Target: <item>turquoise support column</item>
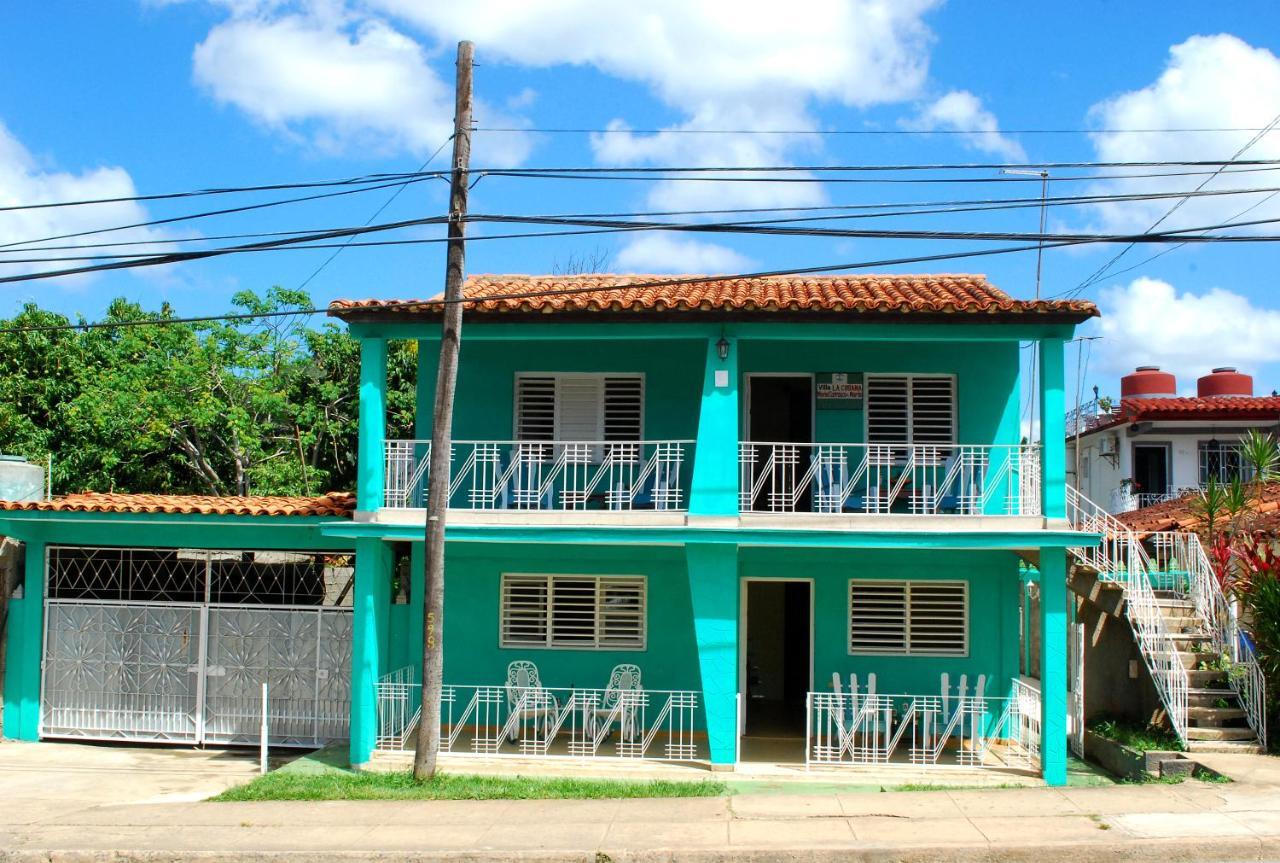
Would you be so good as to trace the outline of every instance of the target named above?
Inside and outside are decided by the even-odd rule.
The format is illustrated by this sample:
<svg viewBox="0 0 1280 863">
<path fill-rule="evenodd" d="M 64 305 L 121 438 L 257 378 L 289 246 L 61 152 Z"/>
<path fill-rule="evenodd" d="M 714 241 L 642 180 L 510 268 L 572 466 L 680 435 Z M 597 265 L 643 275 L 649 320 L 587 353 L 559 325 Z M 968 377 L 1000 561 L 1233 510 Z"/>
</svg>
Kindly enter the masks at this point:
<svg viewBox="0 0 1280 863">
<path fill-rule="evenodd" d="M 714 766 L 731 767 L 737 760 L 738 730 L 738 632 L 739 592 L 737 546 L 726 544 L 691 543 L 686 546 L 686 555 L 710 759 Z"/>
<path fill-rule="evenodd" d="M 721 360 L 718 355 L 717 338 L 708 340 L 690 495 L 690 513 L 696 515 L 737 515 L 739 509 L 738 492 L 738 443 L 739 423 L 738 358 L 739 345 L 736 339 L 730 342 L 727 359 Z"/>
<path fill-rule="evenodd" d="M 1042 513 L 1046 518 L 1061 519 L 1066 517 L 1066 448 L 1064 350 L 1064 339 L 1045 339 L 1040 342 L 1039 359 L 1040 381 L 1040 414 L 1042 437 Z"/>
<path fill-rule="evenodd" d="M 374 748 L 377 732 L 376 683 L 385 670 L 388 641 L 388 624 L 392 570 L 391 545 L 375 538 L 358 538 L 356 542 L 356 554 L 352 646 L 350 737 L 350 763 L 357 767 L 369 763 Z"/>
<path fill-rule="evenodd" d="M 1041 723 L 1041 745 L 1042 775 L 1047 785 L 1058 786 L 1065 785 L 1067 778 L 1067 575 L 1066 552 L 1060 548 L 1042 548 L 1040 554 L 1040 610 L 1041 620 L 1040 679 L 1042 710 Z"/>
<path fill-rule="evenodd" d="M 35 742 L 39 735 L 41 671 L 45 546 L 43 542 L 26 541 L 24 550 L 25 558 L 22 599 L 10 599 L 7 632 L 6 672 L 3 684 L 3 729 L 5 738 Z"/>
<path fill-rule="evenodd" d="M 379 338 L 361 338 L 360 343 L 360 370 L 358 426 L 357 475 L 357 510 L 374 511 L 383 505 L 385 473 L 384 454 L 386 429 L 387 341 Z"/>
</svg>

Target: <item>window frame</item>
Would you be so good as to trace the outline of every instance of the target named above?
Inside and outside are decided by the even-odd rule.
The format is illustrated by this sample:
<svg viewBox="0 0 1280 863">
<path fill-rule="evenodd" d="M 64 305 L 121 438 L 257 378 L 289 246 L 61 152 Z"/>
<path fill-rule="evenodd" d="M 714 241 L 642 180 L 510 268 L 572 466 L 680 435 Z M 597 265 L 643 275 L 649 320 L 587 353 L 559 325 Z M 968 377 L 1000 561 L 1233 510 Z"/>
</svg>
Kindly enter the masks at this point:
<svg viewBox="0 0 1280 863">
<path fill-rule="evenodd" d="M 1237 464 L 1237 475 L 1241 482 L 1247 482 L 1251 481 L 1248 467 L 1241 456 L 1243 441 L 1239 439 L 1217 441 L 1218 445 L 1216 454 L 1219 460 L 1219 468 L 1215 479 L 1218 484 L 1230 483 L 1230 478 L 1223 479 L 1228 472 L 1223 470 L 1222 458 L 1233 451 Z M 1196 445 L 1197 461 L 1197 479 L 1199 487 L 1203 487 L 1207 485 L 1209 479 L 1206 458 L 1211 440 L 1197 439 Z"/>
<path fill-rule="evenodd" d="M 506 650 L 557 650 L 645 652 L 648 645 L 648 576 L 633 574 L 502 572 L 499 579 L 498 614 L 498 648 Z M 555 618 L 554 587 L 556 579 L 571 581 L 594 581 L 595 599 L 593 613 L 593 635 L 590 643 L 583 641 L 556 642 L 555 637 Z M 508 641 L 506 637 L 507 605 L 507 587 L 509 579 L 541 580 L 544 585 L 545 618 L 543 622 L 544 637 L 541 643 Z M 606 584 L 634 582 L 639 584 L 639 608 L 636 614 L 639 632 L 639 644 L 622 644 L 605 640 L 602 630 L 603 614 L 603 594 Z"/>
<path fill-rule="evenodd" d="M 944 447 L 957 445 L 959 427 L 958 392 L 958 376 L 953 373 L 912 373 L 890 372 L 866 372 L 864 376 L 863 441 L 868 445 L 901 446 L 935 446 Z M 950 402 L 950 440 L 946 442 L 931 442 L 918 444 L 915 440 L 913 382 L 917 379 L 947 380 L 950 384 L 951 397 Z M 906 424 L 908 440 L 890 442 L 884 441 L 871 441 L 871 383 L 873 379 L 887 379 L 902 379 L 906 380 L 907 410 Z"/>
<path fill-rule="evenodd" d="M 969 581 L 964 579 L 910 579 L 858 578 L 849 578 L 846 594 L 846 639 L 847 655 L 871 657 L 907 657 L 963 659 L 970 657 L 971 643 L 971 595 Z M 877 650 L 855 649 L 853 611 L 854 593 L 856 585 L 903 585 L 903 650 Z M 958 651 L 921 648 L 913 648 L 911 613 L 913 585 L 938 586 L 959 586 L 961 592 L 963 641 L 962 649 Z"/>
<path fill-rule="evenodd" d="M 624 378 L 637 380 L 639 384 L 639 424 L 637 441 L 645 440 L 647 388 L 646 372 L 558 372 L 516 371 L 513 378 L 512 407 L 512 441 L 524 442 L 520 437 L 521 402 L 520 397 L 520 382 L 522 378 L 551 378 L 554 382 L 553 426 L 551 442 L 560 442 L 561 409 L 560 398 L 560 381 L 566 379 L 577 379 L 601 381 L 600 391 L 601 399 L 597 406 L 600 432 L 599 442 L 627 442 L 623 441 L 608 441 L 606 425 L 606 396 L 607 378 Z M 531 439 L 527 442 L 538 442 Z"/>
</svg>

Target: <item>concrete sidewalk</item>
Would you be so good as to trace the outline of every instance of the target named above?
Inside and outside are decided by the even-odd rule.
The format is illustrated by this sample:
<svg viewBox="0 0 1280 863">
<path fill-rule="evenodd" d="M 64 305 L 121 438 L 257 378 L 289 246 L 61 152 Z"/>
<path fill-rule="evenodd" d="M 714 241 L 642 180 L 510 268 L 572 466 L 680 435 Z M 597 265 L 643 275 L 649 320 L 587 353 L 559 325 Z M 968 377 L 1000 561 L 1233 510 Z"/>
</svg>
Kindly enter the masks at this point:
<svg viewBox="0 0 1280 863">
<path fill-rule="evenodd" d="M 1274 759 L 1225 755 L 1214 767 L 1242 777 L 1233 784 L 1127 785 L 1099 788 L 752 795 L 717 798 L 603 801 L 506 801 L 243 803 L 188 802 L 189 791 L 109 797 L 93 803 L 83 786 L 70 800 L 60 795 L 56 770 L 43 787 L 26 786 L 39 798 L 15 798 L 3 772 L 0 778 L 0 861 L 136 860 L 460 860 L 691 861 L 766 860 L 1099 860 L 1103 858 L 1155 860 L 1259 860 L 1280 857 L 1280 773 Z M 245 765 L 202 780 L 220 785 Z"/>
</svg>

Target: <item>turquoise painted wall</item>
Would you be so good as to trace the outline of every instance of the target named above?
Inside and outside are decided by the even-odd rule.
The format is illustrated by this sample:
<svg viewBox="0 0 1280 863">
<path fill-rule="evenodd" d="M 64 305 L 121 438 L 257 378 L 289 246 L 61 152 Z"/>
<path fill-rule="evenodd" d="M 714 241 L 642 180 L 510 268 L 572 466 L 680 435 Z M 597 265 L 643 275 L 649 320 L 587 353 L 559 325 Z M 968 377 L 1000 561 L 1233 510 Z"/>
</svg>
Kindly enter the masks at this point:
<svg viewBox="0 0 1280 863">
<path fill-rule="evenodd" d="M 745 549 L 740 552 L 740 575 L 751 578 L 814 578 L 814 691 L 830 691 L 832 672 L 840 673 L 847 686 L 848 675 L 855 672 L 863 682 L 868 672 L 876 672 L 878 692 L 927 695 L 939 693 L 939 674 L 949 672 L 954 683 L 962 672 L 969 675 L 971 687 L 978 674 L 988 675 L 987 693 L 992 696 L 1007 696 L 1009 681 L 1018 674 L 1019 652 L 1018 605 L 1020 600 L 1018 559 L 1012 552 L 990 551 L 959 552 L 933 551 Z M 969 655 L 965 657 L 922 657 L 850 655 L 848 651 L 847 606 L 848 583 L 850 578 L 961 580 L 969 582 Z"/>
<path fill-rule="evenodd" d="M 449 544 L 446 582 L 445 637 L 445 681 L 452 684 L 496 685 L 505 682 L 507 665 L 517 659 L 536 662 L 544 685 L 552 687 L 606 687 L 611 669 L 620 662 L 640 665 L 645 686 L 654 689 L 699 689 L 699 678 L 684 555 L 682 548 L 554 547 L 531 545 L 499 545 Z M 642 575 L 647 577 L 647 648 L 642 651 L 628 650 L 606 651 L 499 647 L 500 578 L 503 572 L 566 574 Z"/>
</svg>

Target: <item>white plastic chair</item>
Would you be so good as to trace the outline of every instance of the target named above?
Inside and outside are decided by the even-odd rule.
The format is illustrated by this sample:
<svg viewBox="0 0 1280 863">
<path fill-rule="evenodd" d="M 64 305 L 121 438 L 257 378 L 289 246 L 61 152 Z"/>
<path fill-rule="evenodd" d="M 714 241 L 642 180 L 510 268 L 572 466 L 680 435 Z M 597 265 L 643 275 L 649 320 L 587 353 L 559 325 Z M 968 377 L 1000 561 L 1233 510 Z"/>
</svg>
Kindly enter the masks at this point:
<svg viewBox="0 0 1280 863">
<path fill-rule="evenodd" d="M 540 727 L 545 732 L 558 707 L 555 697 L 541 684 L 537 667 L 532 661 L 518 660 L 509 664 L 505 687 L 509 710 L 519 713 L 519 720 L 511 729 L 509 740 L 514 743 L 517 732 L 522 735 L 526 724 L 532 723 L 536 731 Z"/>
<path fill-rule="evenodd" d="M 601 722 L 613 722 L 610 716 L 621 702 L 618 720 L 621 726 L 622 740 L 629 742 L 635 738 L 637 729 L 638 709 L 640 705 L 640 694 L 643 689 L 641 683 L 641 669 L 635 664 L 620 664 L 614 667 L 600 704 L 595 708 L 593 720 L 593 736 L 599 732 Z"/>
</svg>

